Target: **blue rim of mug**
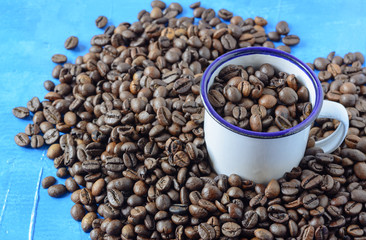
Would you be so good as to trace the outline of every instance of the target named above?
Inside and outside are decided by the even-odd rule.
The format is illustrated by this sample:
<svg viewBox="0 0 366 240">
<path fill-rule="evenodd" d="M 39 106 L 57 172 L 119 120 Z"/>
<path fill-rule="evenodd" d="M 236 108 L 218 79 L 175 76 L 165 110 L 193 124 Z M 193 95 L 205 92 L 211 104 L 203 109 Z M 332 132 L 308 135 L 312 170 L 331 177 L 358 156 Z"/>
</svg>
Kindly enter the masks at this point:
<svg viewBox="0 0 366 240">
<path fill-rule="evenodd" d="M 243 48 L 234 50 L 222 55 L 213 61 L 206 69 L 202 77 L 200 89 L 201 98 L 203 102 L 206 111 L 214 120 L 227 129 L 236 133 L 250 137 L 259 138 L 279 138 L 288 136 L 296 133 L 304 129 L 313 123 L 317 117 L 321 109 L 323 101 L 323 91 L 320 82 L 314 72 L 303 62 L 297 58 L 283 51 L 264 47 L 250 47 L 248 48 Z M 208 83 L 214 71 L 224 63 L 238 57 L 249 55 L 253 55 L 256 54 L 269 55 L 284 59 L 295 65 L 307 75 L 311 80 L 315 89 L 315 103 L 311 113 L 306 119 L 294 127 L 276 132 L 257 132 L 243 129 L 228 122 L 216 112 L 210 103 L 207 96 L 208 90 Z"/>
</svg>

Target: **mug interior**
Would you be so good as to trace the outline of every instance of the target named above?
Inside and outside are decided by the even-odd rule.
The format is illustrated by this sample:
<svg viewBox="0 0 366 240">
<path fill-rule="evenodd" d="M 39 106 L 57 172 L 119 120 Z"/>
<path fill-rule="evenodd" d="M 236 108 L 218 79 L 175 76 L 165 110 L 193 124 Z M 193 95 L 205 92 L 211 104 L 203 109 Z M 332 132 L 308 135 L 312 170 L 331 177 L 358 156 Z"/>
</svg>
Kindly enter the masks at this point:
<svg viewBox="0 0 366 240">
<path fill-rule="evenodd" d="M 303 62 L 291 55 L 279 50 L 261 47 L 251 47 L 249 48 L 238 49 L 225 54 L 216 59 L 205 71 L 201 83 L 201 96 L 207 113 L 217 121 L 217 122 L 230 130 L 246 136 L 261 138 L 271 138 L 282 137 L 290 135 L 300 131 L 312 124 L 318 115 L 322 106 L 323 94 L 321 85 L 314 72 Z M 231 124 L 225 120 L 216 112 L 208 100 L 207 93 L 214 82 L 215 78 L 224 67 L 231 64 L 246 66 L 252 66 L 257 69 L 264 63 L 270 64 L 278 71 L 282 71 L 290 74 L 294 74 L 299 82 L 309 90 L 309 101 L 312 103 L 313 109 L 309 117 L 294 127 L 282 131 L 267 133 L 269 132 L 257 132 L 244 129 Z"/>
</svg>

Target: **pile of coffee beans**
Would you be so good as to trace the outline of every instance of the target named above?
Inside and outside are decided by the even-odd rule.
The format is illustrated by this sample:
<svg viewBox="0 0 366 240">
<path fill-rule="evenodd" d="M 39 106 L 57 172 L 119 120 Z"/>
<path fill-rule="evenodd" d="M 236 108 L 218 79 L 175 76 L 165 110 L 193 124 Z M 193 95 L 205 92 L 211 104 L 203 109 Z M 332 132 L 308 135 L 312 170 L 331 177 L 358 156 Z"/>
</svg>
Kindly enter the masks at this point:
<svg viewBox="0 0 366 240">
<path fill-rule="evenodd" d="M 273 41 L 282 41 L 289 45 L 297 43 L 299 37 L 290 36 L 288 23 L 280 22 L 274 32 L 265 33 L 266 20 L 260 17 L 244 19 L 222 8 L 217 16 L 213 9 L 200 7 L 200 3 L 192 3 L 194 18 L 185 17 L 175 18 L 183 9 L 177 2 L 166 6 L 164 2 L 156 0 L 151 3 L 153 10 L 149 12 L 143 10 L 139 13 L 137 22 L 106 26 L 104 34 L 93 36 L 88 54 L 77 58 L 75 63 L 65 63 L 66 56 L 55 55 L 52 60 L 58 64 L 51 74 L 59 82 L 45 81 L 43 86 L 49 91 L 41 102 L 36 96 L 25 106 L 13 109 L 14 116 L 21 118 L 33 117 L 33 123 L 28 125 L 24 132 L 15 136 L 16 143 L 21 146 L 38 147 L 45 143 L 49 145 L 47 155 L 53 162 L 59 178 L 67 178 L 64 184 L 57 184 L 54 177 L 47 177 L 41 182 L 52 197 L 60 197 L 71 191 L 71 199 L 75 204 L 71 210 L 71 217 L 80 222 L 83 230 L 90 233 L 91 239 L 277 239 L 364 239 L 366 228 L 366 167 L 365 98 L 366 68 L 362 68 L 363 54 L 350 52 L 342 58 L 332 53 L 326 58 L 318 58 L 310 65 L 319 70 L 326 98 L 342 103 L 348 108 L 351 124 L 346 140 L 333 154 L 326 154 L 314 145 L 315 141 L 330 134 L 338 126 L 336 121 L 322 118 L 312 130 L 305 155 L 300 165 L 280 179 L 272 181 L 266 186 L 242 179 L 237 175 L 215 175 L 210 166 L 204 142 L 203 121 L 204 111 L 199 94 L 199 84 L 204 70 L 219 55 L 238 47 L 261 46 L 273 47 Z M 79 42 L 73 37 L 64 44 L 71 49 Z M 103 17 L 95 22 L 100 27 L 107 21 Z M 200 18 L 198 25 L 193 24 L 195 18 Z M 290 51 L 286 44 L 282 49 Z"/>
<path fill-rule="evenodd" d="M 295 75 L 277 71 L 272 65 L 265 63 L 256 70 L 253 66 L 229 65 L 225 66 L 217 75 L 208 93 L 208 98 L 215 111 L 228 122 L 241 128 L 259 132 L 275 132 L 291 128 L 301 122 L 309 116 L 312 111 L 312 105 L 309 101 L 309 93 L 307 88 L 299 83 Z"/>
</svg>

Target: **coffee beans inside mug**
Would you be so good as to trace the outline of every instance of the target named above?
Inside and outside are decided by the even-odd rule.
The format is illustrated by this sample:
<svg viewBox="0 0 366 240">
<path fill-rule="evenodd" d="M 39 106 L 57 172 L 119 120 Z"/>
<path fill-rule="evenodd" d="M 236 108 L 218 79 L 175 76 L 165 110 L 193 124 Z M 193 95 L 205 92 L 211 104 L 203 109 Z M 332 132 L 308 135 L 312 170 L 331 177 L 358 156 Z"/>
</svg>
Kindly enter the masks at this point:
<svg viewBox="0 0 366 240">
<path fill-rule="evenodd" d="M 211 87 L 208 93 L 208 98 L 215 111 L 231 124 L 241 127 L 241 128 L 259 132 L 274 132 L 287 129 L 297 125 L 308 117 L 312 110 L 312 105 L 309 101 L 309 93 L 307 88 L 299 83 L 295 75 L 284 72 L 279 72 L 270 64 L 264 63 L 257 69 L 251 66 L 232 65 L 228 65 L 222 68 Z"/>
</svg>

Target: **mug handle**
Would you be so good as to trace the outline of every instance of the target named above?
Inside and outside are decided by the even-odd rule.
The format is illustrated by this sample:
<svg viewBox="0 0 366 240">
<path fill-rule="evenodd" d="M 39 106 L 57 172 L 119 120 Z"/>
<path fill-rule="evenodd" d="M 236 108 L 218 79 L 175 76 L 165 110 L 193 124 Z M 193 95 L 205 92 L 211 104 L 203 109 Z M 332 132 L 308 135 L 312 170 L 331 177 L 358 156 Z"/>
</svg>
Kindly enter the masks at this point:
<svg viewBox="0 0 366 240">
<path fill-rule="evenodd" d="M 347 111 L 344 106 L 339 103 L 331 101 L 324 100 L 321 110 L 317 118 L 326 118 L 335 119 L 340 121 L 340 123 L 336 130 L 329 136 L 321 140 L 315 142 L 315 146 L 322 148 L 325 153 L 330 153 L 339 147 L 345 138 L 347 134 L 349 126 L 349 120 Z"/>
</svg>

